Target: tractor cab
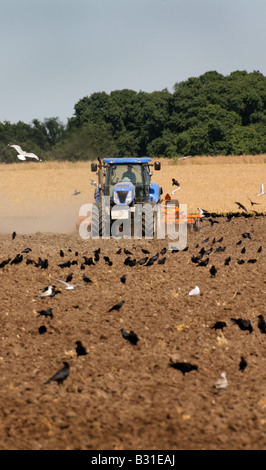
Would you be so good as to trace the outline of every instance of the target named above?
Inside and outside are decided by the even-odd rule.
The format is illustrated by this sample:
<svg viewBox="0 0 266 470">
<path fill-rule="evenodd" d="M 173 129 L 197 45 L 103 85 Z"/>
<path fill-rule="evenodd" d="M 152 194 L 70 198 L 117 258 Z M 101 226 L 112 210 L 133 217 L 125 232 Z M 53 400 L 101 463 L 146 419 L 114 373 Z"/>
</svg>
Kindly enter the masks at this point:
<svg viewBox="0 0 266 470">
<path fill-rule="evenodd" d="M 104 158 L 99 168 L 99 182 L 102 181 L 95 196 L 96 198 L 96 202 L 100 202 L 101 195 L 110 196 L 110 201 L 112 205 L 132 205 L 133 203 L 158 202 L 160 197 L 161 191 L 159 185 L 151 182 L 151 175 L 150 166 L 151 158 Z M 154 167 L 158 171 L 160 168 L 160 162 L 155 162 Z"/>
</svg>

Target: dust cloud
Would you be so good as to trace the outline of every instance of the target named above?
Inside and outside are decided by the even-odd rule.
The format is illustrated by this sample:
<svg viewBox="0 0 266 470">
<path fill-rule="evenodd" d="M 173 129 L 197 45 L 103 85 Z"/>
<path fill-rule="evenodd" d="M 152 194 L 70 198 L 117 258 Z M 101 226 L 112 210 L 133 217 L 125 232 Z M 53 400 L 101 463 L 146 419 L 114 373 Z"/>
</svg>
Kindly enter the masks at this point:
<svg viewBox="0 0 266 470">
<path fill-rule="evenodd" d="M 79 204 L 66 204 L 59 202 L 57 202 L 44 207 L 44 206 L 35 207 L 33 203 L 31 207 L 13 206 L 8 207 L 6 203 L 4 214 L 0 212 L 0 233 L 3 234 L 13 233 L 14 230 L 18 234 L 33 234 L 38 232 L 45 233 L 51 233 L 70 234 L 76 232 L 76 222 L 79 210 Z"/>
</svg>

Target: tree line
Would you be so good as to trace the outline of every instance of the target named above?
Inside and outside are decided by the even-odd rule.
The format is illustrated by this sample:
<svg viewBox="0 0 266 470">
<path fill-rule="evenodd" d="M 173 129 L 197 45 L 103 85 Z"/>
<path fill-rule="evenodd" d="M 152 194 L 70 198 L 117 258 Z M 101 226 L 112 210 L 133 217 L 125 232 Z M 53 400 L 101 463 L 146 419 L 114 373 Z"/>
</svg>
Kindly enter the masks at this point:
<svg viewBox="0 0 266 470">
<path fill-rule="evenodd" d="M 112 91 L 109 95 L 105 92 L 96 92 L 79 100 L 75 105 L 73 117 L 69 118 L 67 124 L 63 125 L 58 118 L 48 118 L 41 122 L 35 118 L 29 125 L 22 122 L 15 124 L 6 121 L 0 124 L 0 162 L 16 162 L 16 152 L 8 146 L 8 143 L 18 144 L 26 151 L 34 152 L 44 160 L 85 160 L 105 157 L 144 156 L 171 158 L 186 155 L 233 155 L 266 153 L 266 78 L 259 72 L 234 71 L 227 77 L 213 70 L 195 78 L 191 77 L 187 80 L 175 84 L 172 93 L 166 89 L 149 93 L 127 89 Z"/>
</svg>

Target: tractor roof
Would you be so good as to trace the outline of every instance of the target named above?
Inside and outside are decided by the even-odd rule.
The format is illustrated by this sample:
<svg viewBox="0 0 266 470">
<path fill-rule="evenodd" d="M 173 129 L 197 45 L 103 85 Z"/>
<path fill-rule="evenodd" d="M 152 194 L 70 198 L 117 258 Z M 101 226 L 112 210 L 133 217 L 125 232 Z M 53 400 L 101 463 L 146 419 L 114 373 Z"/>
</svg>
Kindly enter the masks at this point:
<svg viewBox="0 0 266 470">
<path fill-rule="evenodd" d="M 103 163 L 111 164 L 114 163 L 116 164 L 123 163 L 139 164 L 148 163 L 152 160 L 151 159 L 150 157 L 141 158 L 131 157 L 124 157 L 122 158 L 105 158 L 103 159 Z"/>
</svg>

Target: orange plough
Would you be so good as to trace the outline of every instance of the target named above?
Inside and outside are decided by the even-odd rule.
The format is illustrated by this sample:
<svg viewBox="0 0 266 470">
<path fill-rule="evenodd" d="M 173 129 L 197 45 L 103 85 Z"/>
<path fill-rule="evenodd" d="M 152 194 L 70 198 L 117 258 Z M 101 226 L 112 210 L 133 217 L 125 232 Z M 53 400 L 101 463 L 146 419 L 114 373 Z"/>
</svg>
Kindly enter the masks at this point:
<svg viewBox="0 0 266 470">
<path fill-rule="evenodd" d="M 199 214 L 188 214 L 180 213 L 179 204 L 177 200 L 171 199 L 170 195 L 166 193 L 165 199 L 161 201 L 161 223 L 187 224 L 192 231 L 194 229 L 200 231 L 200 223 L 203 217 Z"/>
</svg>

